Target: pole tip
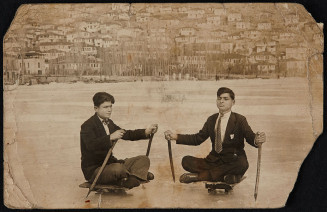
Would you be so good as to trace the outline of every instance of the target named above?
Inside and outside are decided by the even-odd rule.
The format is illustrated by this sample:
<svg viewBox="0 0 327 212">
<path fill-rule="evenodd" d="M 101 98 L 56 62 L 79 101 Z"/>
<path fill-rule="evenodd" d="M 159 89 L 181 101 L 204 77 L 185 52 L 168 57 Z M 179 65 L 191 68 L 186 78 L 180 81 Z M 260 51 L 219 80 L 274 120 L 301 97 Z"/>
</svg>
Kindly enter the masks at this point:
<svg viewBox="0 0 327 212">
<path fill-rule="evenodd" d="M 89 191 L 86 196 L 85 198 L 87 198 L 91 191 Z"/>
</svg>

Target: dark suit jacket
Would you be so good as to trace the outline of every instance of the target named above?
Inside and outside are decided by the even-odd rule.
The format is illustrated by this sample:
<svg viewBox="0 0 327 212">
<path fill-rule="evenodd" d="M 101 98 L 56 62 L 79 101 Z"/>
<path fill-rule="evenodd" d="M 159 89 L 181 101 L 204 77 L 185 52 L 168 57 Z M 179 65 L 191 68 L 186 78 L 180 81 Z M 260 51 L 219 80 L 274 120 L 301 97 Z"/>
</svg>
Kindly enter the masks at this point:
<svg viewBox="0 0 327 212">
<path fill-rule="evenodd" d="M 107 154 L 113 143 L 110 139 L 110 135 L 107 135 L 104 126 L 96 114 L 95 114 L 86 121 L 81 125 L 80 137 L 81 155 L 81 164 L 82 170 L 86 180 L 89 180 L 96 168 L 101 166 Z M 147 138 L 145 134 L 145 129 L 138 129 L 134 130 L 127 130 L 122 139 L 127 140 L 138 140 Z M 121 129 L 119 126 L 115 125 L 113 121 L 109 119 L 109 129 L 110 133 L 114 133 L 117 130 Z M 114 158 L 113 153 L 109 159 L 107 164 L 118 162 L 117 158 Z"/>
<path fill-rule="evenodd" d="M 218 154 L 215 150 L 215 133 L 214 129 L 219 113 L 214 114 L 209 117 L 205 123 L 203 127 L 198 133 L 194 134 L 187 135 L 179 134 L 176 142 L 177 144 L 194 145 L 199 145 L 205 141 L 209 136 L 212 144 L 212 150 L 206 158 L 206 160 L 210 162 L 214 162 L 221 158 L 223 161 L 228 162 L 234 160 L 235 155 L 242 155 L 246 156 L 244 149 L 244 138 L 251 146 L 257 147 L 254 143 L 255 134 L 249 126 L 245 117 L 237 113 L 232 112 L 228 121 L 223 142 L 223 150 Z"/>
</svg>

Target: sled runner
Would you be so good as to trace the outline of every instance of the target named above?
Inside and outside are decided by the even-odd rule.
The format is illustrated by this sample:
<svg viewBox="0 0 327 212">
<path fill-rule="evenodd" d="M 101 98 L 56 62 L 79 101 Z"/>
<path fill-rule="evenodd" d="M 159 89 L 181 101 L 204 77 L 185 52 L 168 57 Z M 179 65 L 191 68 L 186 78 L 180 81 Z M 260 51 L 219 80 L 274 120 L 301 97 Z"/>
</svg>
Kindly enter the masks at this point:
<svg viewBox="0 0 327 212">
<path fill-rule="evenodd" d="M 225 190 L 225 193 L 227 193 L 231 191 L 232 189 L 233 191 L 233 187 L 243 181 L 243 180 L 247 177 L 243 176 L 240 181 L 239 183 L 231 184 L 229 184 L 225 182 L 205 182 L 205 188 L 208 189 L 208 193 L 215 193 L 217 189 L 224 190 Z"/>
<path fill-rule="evenodd" d="M 92 191 L 96 191 L 98 193 L 124 193 L 128 190 L 130 189 L 123 187 L 115 185 L 106 185 L 96 184 Z M 91 187 L 91 183 L 87 182 L 85 182 L 81 184 L 80 183 L 79 187 L 84 188 L 89 188 Z"/>
</svg>

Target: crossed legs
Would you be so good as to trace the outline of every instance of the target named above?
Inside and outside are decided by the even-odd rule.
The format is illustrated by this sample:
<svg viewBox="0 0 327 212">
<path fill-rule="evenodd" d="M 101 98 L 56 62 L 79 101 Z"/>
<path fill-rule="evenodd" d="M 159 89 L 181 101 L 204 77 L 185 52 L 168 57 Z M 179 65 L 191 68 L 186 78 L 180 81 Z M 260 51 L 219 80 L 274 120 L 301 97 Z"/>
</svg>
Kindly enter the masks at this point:
<svg viewBox="0 0 327 212">
<path fill-rule="evenodd" d="M 97 181 L 98 184 L 117 184 L 121 179 L 128 178 L 132 176 L 138 180 L 141 180 L 146 181 L 147 179 L 148 172 L 150 165 L 150 161 L 148 157 L 143 155 L 139 156 L 133 157 L 132 158 L 128 158 L 124 160 L 124 163 L 114 163 L 106 165 L 103 171 L 99 177 Z M 94 172 L 90 180 L 88 181 L 93 182 L 97 174 L 100 169 L 100 167 L 98 167 Z"/>
<path fill-rule="evenodd" d="M 248 168 L 248 164 L 246 156 L 238 156 L 234 161 L 230 162 L 226 162 L 219 160 L 216 162 L 209 162 L 202 158 L 198 158 L 191 156 L 185 156 L 182 160 L 182 166 L 185 170 L 189 172 L 198 174 L 196 181 L 224 181 L 224 176 L 229 175 L 236 175 L 243 176 Z"/>
</svg>

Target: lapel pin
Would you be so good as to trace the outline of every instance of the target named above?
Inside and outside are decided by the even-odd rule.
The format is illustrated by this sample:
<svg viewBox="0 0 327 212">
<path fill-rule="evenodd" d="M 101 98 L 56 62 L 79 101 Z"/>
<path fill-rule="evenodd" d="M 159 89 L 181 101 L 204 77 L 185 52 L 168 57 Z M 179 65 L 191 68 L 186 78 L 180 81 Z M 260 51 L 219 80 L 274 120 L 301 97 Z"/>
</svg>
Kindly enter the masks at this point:
<svg viewBox="0 0 327 212">
<path fill-rule="evenodd" d="M 230 138 L 233 139 L 234 139 L 234 134 L 230 134 Z"/>
</svg>

